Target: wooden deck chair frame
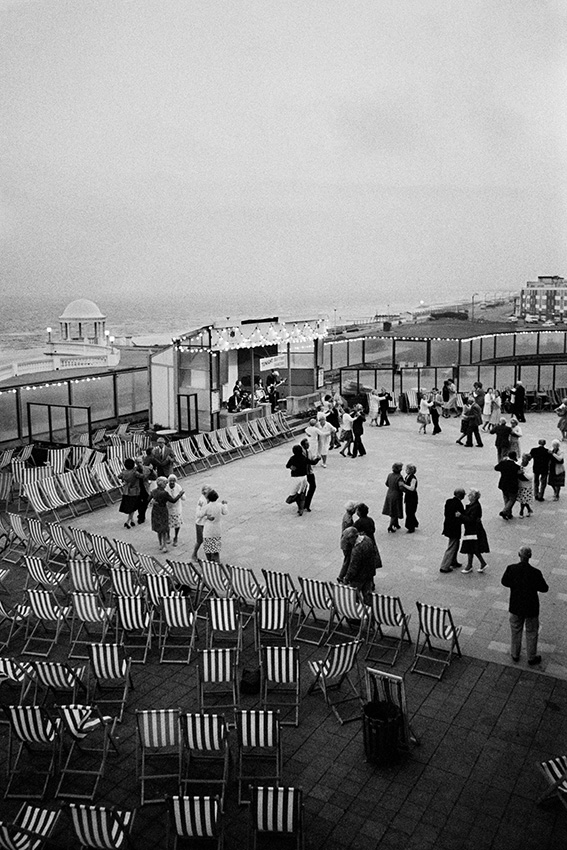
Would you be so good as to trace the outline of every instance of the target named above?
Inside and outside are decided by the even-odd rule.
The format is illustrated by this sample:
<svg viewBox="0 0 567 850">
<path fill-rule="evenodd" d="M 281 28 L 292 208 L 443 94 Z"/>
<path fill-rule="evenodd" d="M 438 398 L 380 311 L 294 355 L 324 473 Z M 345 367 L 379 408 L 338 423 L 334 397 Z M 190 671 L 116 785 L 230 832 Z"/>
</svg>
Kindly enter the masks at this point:
<svg viewBox="0 0 567 850">
<path fill-rule="evenodd" d="M 266 710 L 240 710 L 236 712 L 237 750 L 236 778 L 238 789 L 238 802 L 240 806 L 250 800 L 249 793 L 250 785 L 263 785 L 266 781 L 277 785 L 281 780 L 283 768 L 283 757 L 281 727 L 278 711 Z M 258 765 L 262 768 L 267 762 L 274 768 L 265 773 L 265 769 L 259 774 L 249 769 L 254 765 Z"/>
<path fill-rule="evenodd" d="M 173 850 L 177 850 L 179 839 L 186 841 L 194 840 L 200 843 L 204 841 L 215 842 L 217 850 L 224 850 L 224 836 L 222 820 L 222 805 L 218 796 L 198 796 L 174 795 L 168 800 L 169 806 L 169 814 L 167 826 L 166 844 L 169 848 L 173 839 Z"/>
<path fill-rule="evenodd" d="M 99 594 L 79 592 L 72 592 L 71 597 L 72 614 L 69 658 L 78 659 L 88 658 L 88 647 L 93 643 L 104 643 L 107 635 L 112 626 L 116 611 L 114 607 L 104 605 Z"/>
<path fill-rule="evenodd" d="M 119 723 L 122 720 L 130 688 L 134 689 L 134 684 L 131 673 L 132 659 L 126 655 L 123 645 L 100 643 L 90 645 L 90 669 L 95 681 L 90 692 L 90 698 L 100 708 L 105 709 L 103 713 L 107 714 L 106 708 L 118 704 L 119 709 L 113 713 Z"/>
<path fill-rule="evenodd" d="M 189 664 L 193 653 L 197 634 L 197 616 L 193 608 L 190 597 L 178 595 L 163 597 L 162 602 L 163 629 L 160 639 L 160 663 L 181 664 Z"/>
<path fill-rule="evenodd" d="M 239 604 L 240 613 L 242 618 L 242 628 L 245 629 L 255 618 L 255 614 L 256 602 L 265 596 L 265 588 L 259 582 L 252 569 L 246 567 L 242 567 L 226 564 L 225 568 L 228 572 L 230 579 L 230 587 L 229 592 L 233 598 L 237 600 Z"/>
<path fill-rule="evenodd" d="M 236 652 L 236 649 L 207 649 L 198 651 L 197 680 L 199 710 L 201 713 L 209 711 L 216 713 L 223 709 L 232 711 L 233 715 L 238 710 L 240 703 L 240 693 Z M 223 711 L 225 717 L 227 712 Z"/>
<path fill-rule="evenodd" d="M 177 590 L 184 594 L 190 594 L 194 610 L 198 612 L 201 604 L 202 586 L 202 577 L 199 571 L 193 562 L 183 562 L 166 559 L 166 562 L 171 569 L 174 582 Z"/>
<path fill-rule="evenodd" d="M 239 423 L 238 427 L 239 431 L 245 443 L 251 447 L 254 453 L 257 453 L 265 451 L 266 447 L 264 446 L 259 433 L 254 432 L 254 430 L 250 428 L 250 422 L 246 423 Z"/>
<path fill-rule="evenodd" d="M 24 524 L 25 521 L 21 515 L 8 511 L 7 516 L 9 521 L 8 536 L 8 544 L 2 553 L 2 560 L 7 563 L 13 565 L 19 565 L 23 559 L 24 555 L 28 553 L 34 554 L 30 545 L 30 537 L 29 532 Z"/>
<path fill-rule="evenodd" d="M 147 784 L 168 780 L 175 780 L 175 789 L 179 788 L 182 776 L 182 739 L 180 723 L 181 709 L 136 710 L 136 725 L 137 729 L 136 746 L 136 772 L 137 780 L 140 784 L 140 796 L 141 804 L 164 802 L 167 796 L 165 792 L 148 796 Z"/>
<path fill-rule="evenodd" d="M 0 848 L 6 850 L 41 850 L 51 835 L 59 818 L 60 812 L 43 807 L 33 805 L 28 803 L 24 803 L 12 822 L 0 822 Z"/>
<path fill-rule="evenodd" d="M 377 696 L 380 701 L 391 702 L 401 710 L 402 721 L 400 725 L 398 747 L 407 753 L 412 745 L 419 745 L 420 741 L 414 732 L 409 722 L 405 689 L 404 677 L 378 669 L 366 667 L 365 672 L 365 682 L 367 701 L 373 700 Z"/>
<path fill-rule="evenodd" d="M 216 435 L 221 447 L 229 456 L 231 461 L 244 457 L 244 451 L 239 442 L 234 443 L 227 427 L 217 429 Z"/>
<path fill-rule="evenodd" d="M 207 444 L 204 433 L 199 433 L 192 436 L 195 453 L 201 458 L 205 460 L 209 467 L 220 466 L 223 464 L 220 456 L 215 454 Z"/>
<path fill-rule="evenodd" d="M 233 425 L 226 428 L 227 433 L 232 444 L 239 449 L 243 457 L 251 455 L 255 453 L 253 448 L 247 441 L 246 443 L 240 433 L 237 425 Z"/>
<path fill-rule="evenodd" d="M 57 643 L 63 627 L 67 627 L 70 632 L 70 606 L 61 606 L 50 591 L 36 590 L 27 591 L 29 603 L 29 616 L 26 624 L 25 643 L 21 653 L 28 655 L 38 655 L 48 657 L 53 648 Z M 41 652 L 41 646 L 48 647 Z M 52 630 L 50 633 L 49 624 L 51 624 Z"/>
<path fill-rule="evenodd" d="M 368 608 L 363 601 L 360 592 L 355 588 L 343 584 L 328 583 L 331 597 L 331 603 L 328 632 L 326 636 L 326 643 L 330 643 L 334 636 L 338 635 L 342 640 L 361 640 L 367 631 L 369 619 Z"/>
<path fill-rule="evenodd" d="M 340 713 L 339 707 L 357 700 L 360 707 L 363 703 L 360 693 L 360 677 L 357 664 L 357 657 L 362 641 L 351 641 L 351 642 L 329 646 L 325 659 L 309 661 L 308 665 L 314 676 L 314 682 L 309 686 L 308 694 L 312 693 L 319 688 L 327 705 L 332 711 L 341 725 L 356 720 L 360 720 L 360 710 L 353 716 L 346 717 Z M 330 692 L 339 691 L 345 679 L 348 684 L 351 694 L 334 701 L 330 697 Z M 358 681 L 358 687 L 352 682 L 351 673 L 356 670 Z"/>
<path fill-rule="evenodd" d="M 180 721 L 183 734 L 183 759 L 184 765 L 181 786 L 184 795 L 195 789 L 196 793 L 206 793 L 218 796 L 221 806 L 221 811 L 224 811 L 225 797 L 229 779 L 230 754 L 228 729 L 224 716 L 210 713 L 189 713 L 181 715 Z"/>
<path fill-rule="evenodd" d="M 288 598 L 290 606 L 290 616 L 292 619 L 299 609 L 299 595 L 290 573 L 262 568 L 267 597 L 283 598 L 284 597 Z"/>
<path fill-rule="evenodd" d="M 366 637 L 366 648 L 365 659 L 370 659 L 377 650 L 380 654 L 379 659 L 373 658 L 371 659 L 394 667 L 405 640 L 411 646 L 412 641 L 409 629 L 410 614 L 405 614 L 400 598 L 382 594 L 372 593 L 370 597 L 369 611 L 370 615 Z M 389 634 L 384 631 L 385 628 L 397 629 L 399 634 Z"/>
<path fill-rule="evenodd" d="M 300 609 L 298 617 L 298 626 L 294 636 L 295 640 L 319 646 L 325 641 L 329 628 L 329 623 L 328 619 L 323 620 L 317 617 L 316 611 L 321 612 L 327 612 L 330 616 L 331 598 L 328 583 L 323 581 L 299 577 L 300 588 L 299 601 Z"/>
<path fill-rule="evenodd" d="M 99 480 L 93 476 L 91 467 L 81 467 L 75 470 L 75 475 L 78 486 L 83 495 L 91 504 L 93 508 L 98 507 L 109 506 L 112 502 L 105 488 L 103 488 Z"/>
<path fill-rule="evenodd" d="M 107 758 L 111 747 L 118 756 L 118 750 L 114 736 L 117 718 L 103 717 L 97 706 L 70 704 L 59 706 L 59 713 L 62 723 L 61 750 L 60 761 L 62 765 L 55 794 L 56 798 L 80 800 L 94 800 L 105 771 Z M 66 737 L 71 741 L 67 756 L 63 764 L 63 745 Z M 69 779 L 73 785 L 68 790 L 64 787 Z"/>
<path fill-rule="evenodd" d="M 6 711 L 10 722 L 7 768 L 8 781 L 3 799 L 43 799 L 51 778 L 56 773 L 60 738 L 60 719 L 52 720 L 45 709 L 32 705 L 8 707 Z M 40 779 L 40 790 L 30 789 L 30 774 Z M 18 785 L 18 780 L 21 775 L 28 777 L 23 790 L 13 789 L 14 784 Z M 22 768 L 20 766 L 24 752 L 28 753 L 33 763 Z M 43 756 L 47 766 L 42 764 Z"/>
<path fill-rule="evenodd" d="M 542 762 L 538 761 L 536 765 L 546 779 L 548 786 L 544 793 L 537 800 L 538 806 L 555 796 L 567 809 L 567 755 L 555 757 Z"/>
<path fill-rule="evenodd" d="M 462 657 L 459 641 L 461 627 L 455 627 L 450 609 L 426 604 L 416 601 L 419 619 L 419 629 L 416 641 L 415 655 L 410 671 L 441 680 L 445 672 L 450 665 L 455 651 L 458 657 Z M 433 645 L 431 638 L 445 641 L 449 645 L 447 650 Z"/>
<path fill-rule="evenodd" d="M 193 472 L 202 471 L 211 467 L 205 458 L 201 457 L 196 451 L 190 437 L 186 437 L 181 440 L 183 451 L 188 461 L 193 467 Z"/>
<path fill-rule="evenodd" d="M 298 726 L 301 697 L 301 673 L 299 647 L 268 645 L 262 647 L 260 653 L 261 663 L 260 667 L 261 675 L 260 705 L 263 710 L 279 710 L 281 726 L 288 725 Z"/>
<path fill-rule="evenodd" d="M 226 567 L 219 562 L 214 561 L 203 560 L 199 562 L 199 570 L 201 577 L 203 593 L 203 603 L 210 598 L 227 598 L 230 593 L 230 574 Z"/>
<path fill-rule="evenodd" d="M 238 664 L 243 641 L 242 619 L 238 602 L 234 599 L 226 599 L 210 598 L 206 604 L 207 611 L 206 632 L 206 645 L 208 649 L 218 648 L 218 642 L 236 650 L 236 663 Z"/>
<path fill-rule="evenodd" d="M 75 669 L 65 662 L 33 661 L 35 687 L 34 694 L 34 704 L 39 704 L 40 688 L 45 690 L 42 704 L 46 703 L 49 694 L 53 695 L 53 700 L 56 705 L 65 702 L 76 703 L 79 693 L 86 699 L 88 695 L 87 687 L 84 681 L 86 672 L 86 664 Z"/>
<path fill-rule="evenodd" d="M 140 663 L 145 664 L 152 645 L 153 619 L 154 613 L 153 608 L 147 605 L 145 600 L 140 596 L 117 596 L 116 601 L 116 643 L 121 643 L 130 655 L 134 664 Z M 141 658 L 135 658 L 131 655 L 132 651 L 141 653 Z"/>
<path fill-rule="evenodd" d="M 90 850 L 121 850 L 125 846 L 135 848 L 130 839 L 130 834 L 137 810 L 121 810 L 114 807 L 69 803 L 68 808 L 76 837 L 81 847 Z"/>
<path fill-rule="evenodd" d="M 291 642 L 290 606 L 288 598 L 266 597 L 257 600 L 254 621 L 254 638 L 255 648 L 258 653 L 263 645 L 279 645 L 289 646 Z"/>
<path fill-rule="evenodd" d="M 251 788 L 251 798 L 249 808 L 249 850 L 256 850 L 259 836 L 275 835 L 295 838 L 295 850 L 304 850 L 304 814 L 302 789 L 286 786 L 257 786 Z"/>
<path fill-rule="evenodd" d="M 6 609 L 4 605 L 0 600 L 0 628 L 9 625 L 7 637 L 5 641 L 0 641 L 0 650 L 3 651 L 9 649 L 12 639 L 17 636 L 19 632 L 26 628 L 28 623 L 31 610 L 28 604 L 22 603 L 18 603 L 11 609 Z"/>
</svg>

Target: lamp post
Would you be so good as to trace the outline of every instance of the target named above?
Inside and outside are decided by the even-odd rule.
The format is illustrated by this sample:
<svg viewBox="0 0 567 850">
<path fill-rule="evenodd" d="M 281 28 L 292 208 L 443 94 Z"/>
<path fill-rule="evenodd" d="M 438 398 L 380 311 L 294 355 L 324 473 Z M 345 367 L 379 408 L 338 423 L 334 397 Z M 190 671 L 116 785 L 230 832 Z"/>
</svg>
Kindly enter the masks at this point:
<svg viewBox="0 0 567 850">
<path fill-rule="evenodd" d="M 46 330 L 47 334 L 47 338 L 48 344 L 51 344 L 52 340 L 52 329 L 51 327 L 47 327 Z"/>
<path fill-rule="evenodd" d="M 335 338 L 337 334 L 337 310 L 338 309 L 334 308 L 334 334 Z"/>
<path fill-rule="evenodd" d="M 474 322 L 474 317 L 475 297 L 479 297 L 479 293 L 475 292 L 472 296 L 471 303 L 471 322 Z"/>
</svg>

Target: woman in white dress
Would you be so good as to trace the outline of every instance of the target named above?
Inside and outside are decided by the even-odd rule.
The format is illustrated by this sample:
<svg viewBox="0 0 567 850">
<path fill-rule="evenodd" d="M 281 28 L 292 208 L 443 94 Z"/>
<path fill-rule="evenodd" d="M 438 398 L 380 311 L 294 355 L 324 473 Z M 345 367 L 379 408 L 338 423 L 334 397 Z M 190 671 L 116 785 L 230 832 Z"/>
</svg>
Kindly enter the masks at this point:
<svg viewBox="0 0 567 850">
<path fill-rule="evenodd" d="M 434 403 L 430 396 L 421 395 L 419 406 L 419 410 L 417 416 L 417 420 L 420 425 L 419 431 L 418 433 L 426 434 L 426 428 L 429 423 L 430 425 L 431 419 L 430 410 Z"/>
<path fill-rule="evenodd" d="M 484 398 L 482 413 L 482 417 L 483 421 L 482 428 L 483 431 L 487 431 L 490 427 L 492 408 L 492 403 L 494 395 L 494 391 L 493 388 L 488 388 Z"/>
<path fill-rule="evenodd" d="M 499 424 L 502 414 L 502 401 L 501 396 L 499 391 L 495 389 L 492 394 L 493 396 L 491 402 L 491 411 L 489 424 L 491 428 Z"/>
<path fill-rule="evenodd" d="M 182 494 L 177 501 L 167 503 L 169 531 L 167 542 L 171 542 L 170 536 L 173 529 L 174 535 L 172 544 L 175 548 L 178 544 L 178 539 L 180 528 L 183 523 L 182 510 L 182 503 L 186 498 L 182 488 L 179 484 L 175 474 L 170 474 L 168 478 L 167 492 L 173 497 L 177 497 L 180 493 Z"/>
<path fill-rule="evenodd" d="M 320 413 L 317 420 L 318 440 L 318 454 L 321 458 L 323 467 L 326 468 L 326 464 L 332 435 L 337 431 L 327 420 L 324 414 Z"/>
<path fill-rule="evenodd" d="M 520 443 L 520 439 L 523 435 L 522 431 L 517 418 L 512 416 L 510 421 L 510 425 L 512 429 L 509 439 L 509 451 L 515 451 L 517 459 L 521 459 L 522 456 Z"/>
</svg>

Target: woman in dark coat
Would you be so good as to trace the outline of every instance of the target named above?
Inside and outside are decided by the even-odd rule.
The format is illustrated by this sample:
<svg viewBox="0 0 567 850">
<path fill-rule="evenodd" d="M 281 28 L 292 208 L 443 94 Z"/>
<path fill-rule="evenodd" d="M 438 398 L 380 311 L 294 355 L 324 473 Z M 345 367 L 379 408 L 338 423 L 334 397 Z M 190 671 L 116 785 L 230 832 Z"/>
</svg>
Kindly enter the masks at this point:
<svg viewBox="0 0 567 850">
<path fill-rule="evenodd" d="M 144 475 L 141 465 L 136 465 L 135 461 L 131 458 L 127 458 L 124 462 L 124 467 L 118 477 L 123 482 L 122 489 L 122 498 L 119 508 L 119 512 L 127 515 L 127 519 L 124 525 L 125 529 L 135 527 L 134 514 L 137 511 L 140 493 L 140 488 Z"/>
<path fill-rule="evenodd" d="M 390 524 L 387 531 L 393 533 L 400 528 L 399 519 L 403 517 L 403 493 L 402 488 L 403 478 L 401 471 L 403 467 L 403 463 L 394 463 L 392 467 L 392 471 L 388 476 L 385 483 L 388 488 L 382 512 L 382 514 L 390 517 Z"/>
<path fill-rule="evenodd" d="M 413 464 L 406 465 L 406 475 L 403 480 L 402 485 L 406 515 L 405 524 L 408 533 L 413 533 L 419 525 L 416 514 L 418 503 L 416 468 Z"/>
<path fill-rule="evenodd" d="M 490 552 L 487 536 L 482 521 L 482 508 L 480 504 L 480 491 L 473 489 L 468 494 L 469 503 L 466 507 L 462 518 L 463 528 L 463 534 L 460 552 L 467 555 L 467 564 L 460 572 L 465 573 L 472 572 L 474 555 L 478 558 L 480 565 L 476 570 L 482 574 L 488 566 L 482 554 Z"/>
</svg>

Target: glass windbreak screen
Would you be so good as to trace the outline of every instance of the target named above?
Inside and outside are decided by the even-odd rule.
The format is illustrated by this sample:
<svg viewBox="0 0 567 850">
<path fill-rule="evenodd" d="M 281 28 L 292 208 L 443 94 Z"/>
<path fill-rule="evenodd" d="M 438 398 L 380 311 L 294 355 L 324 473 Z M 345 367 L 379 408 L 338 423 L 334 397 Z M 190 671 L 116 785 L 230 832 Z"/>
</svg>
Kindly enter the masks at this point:
<svg viewBox="0 0 567 850">
<path fill-rule="evenodd" d="M 353 341 L 349 341 L 348 346 L 348 365 L 356 365 L 362 363 L 363 340 L 355 340 Z"/>
<path fill-rule="evenodd" d="M 393 358 L 393 342 L 391 338 L 383 339 L 374 339 L 368 338 L 364 340 L 364 361 L 366 364 L 375 363 L 383 363 L 392 364 Z"/>
<path fill-rule="evenodd" d="M 367 392 L 375 388 L 375 374 L 374 370 L 360 370 L 359 375 L 359 392 Z"/>
<path fill-rule="evenodd" d="M 545 390 L 553 386 L 553 365 L 551 364 L 540 365 L 539 386 L 540 390 Z"/>
<path fill-rule="evenodd" d="M 555 385 L 556 389 L 562 388 L 564 391 L 567 387 L 567 364 L 557 364 L 555 367 Z M 562 394 L 567 397 L 567 390 Z"/>
<path fill-rule="evenodd" d="M 481 339 L 481 360 L 490 360 L 494 358 L 495 340 L 495 336 L 489 336 Z"/>
<path fill-rule="evenodd" d="M 420 389 L 425 391 L 429 391 L 435 386 L 436 376 L 435 369 L 429 368 L 424 369 L 419 369 L 419 381 Z"/>
<path fill-rule="evenodd" d="M 0 396 L 0 442 L 11 440 L 18 438 L 17 421 L 17 401 L 18 397 L 16 393 L 8 392 L 3 392 Z"/>
<path fill-rule="evenodd" d="M 90 406 L 92 419 L 95 422 L 104 419 L 112 418 L 115 416 L 114 407 L 113 380 L 111 376 L 99 378 L 94 382 L 87 382 L 71 383 L 73 405 Z"/>
<path fill-rule="evenodd" d="M 539 334 L 540 342 L 539 353 L 542 354 L 561 353 L 564 351 L 565 337 L 564 333 L 556 332 L 558 333 L 551 332 L 549 333 L 543 332 Z"/>
<path fill-rule="evenodd" d="M 496 388 L 501 391 L 507 387 L 511 387 L 514 383 L 515 377 L 515 370 L 513 365 L 503 365 L 501 366 L 497 366 L 496 373 Z"/>
<path fill-rule="evenodd" d="M 403 367 L 408 368 L 406 364 L 411 364 L 417 368 L 417 364 L 423 366 L 427 366 L 427 343 L 423 341 L 402 340 L 396 339 L 396 361 Z"/>
<path fill-rule="evenodd" d="M 458 362 L 459 354 L 459 342 L 456 340 L 431 340 L 430 347 L 431 366 L 450 367 Z"/>
<path fill-rule="evenodd" d="M 499 358 L 508 357 L 512 357 L 514 352 L 514 334 L 501 334 L 496 337 L 495 357 Z"/>
<path fill-rule="evenodd" d="M 471 363 L 478 363 L 481 359 L 481 338 L 476 338 L 471 341 L 472 348 L 471 355 Z"/>
<path fill-rule="evenodd" d="M 402 391 L 407 391 L 412 389 L 417 390 L 419 389 L 418 382 L 418 373 L 417 369 L 402 369 Z"/>
<path fill-rule="evenodd" d="M 482 383 L 485 390 L 489 388 L 494 388 L 494 382 L 495 366 L 486 366 L 480 368 L 479 373 L 479 379 Z"/>
<path fill-rule="evenodd" d="M 338 369 L 347 365 L 347 346 L 346 342 L 334 342 L 333 345 L 333 370 Z"/>
<path fill-rule="evenodd" d="M 345 369 L 341 371 L 341 394 L 346 395 L 358 394 L 357 374 L 357 370 L 347 370 Z"/>
<path fill-rule="evenodd" d="M 478 371 L 477 367 L 471 367 L 461 367 L 459 370 L 459 380 L 458 391 L 464 394 L 472 393 L 474 383 L 478 380 Z"/>
<path fill-rule="evenodd" d="M 515 356 L 524 356 L 535 355 L 537 350 L 537 343 L 538 333 L 518 333 L 516 337 L 516 345 Z"/>
<path fill-rule="evenodd" d="M 537 365 L 521 366 L 521 379 L 526 392 L 535 392 L 538 388 L 538 369 Z"/>
</svg>

